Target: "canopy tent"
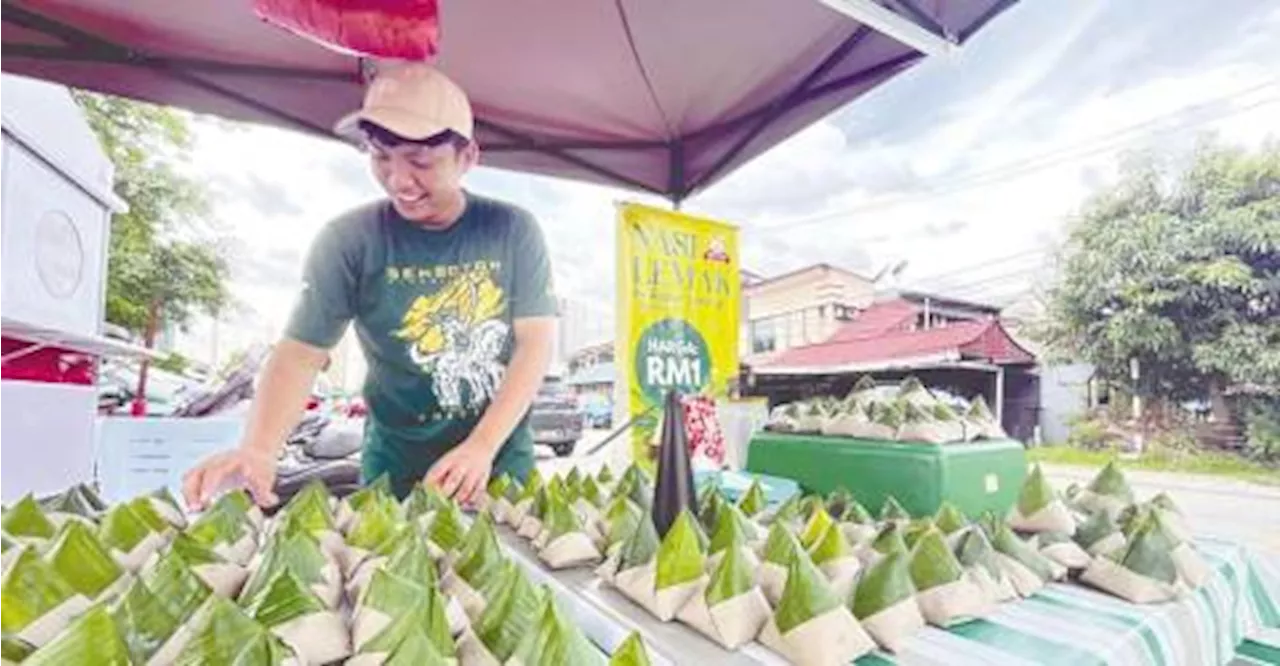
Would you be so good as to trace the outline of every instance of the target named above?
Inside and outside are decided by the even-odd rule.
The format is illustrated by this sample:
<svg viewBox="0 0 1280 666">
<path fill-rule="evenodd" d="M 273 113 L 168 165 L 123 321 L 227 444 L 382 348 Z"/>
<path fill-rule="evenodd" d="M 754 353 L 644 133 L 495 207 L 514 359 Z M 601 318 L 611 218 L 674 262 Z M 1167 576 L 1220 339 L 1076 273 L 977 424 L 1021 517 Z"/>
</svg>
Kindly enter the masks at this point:
<svg viewBox="0 0 1280 666">
<path fill-rule="evenodd" d="M 441 7 L 443 38 L 439 66 L 470 92 L 477 114 L 478 136 L 490 166 L 612 185 L 661 195 L 678 203 L 809 124 L 911 66 L 940 45 L 960 44 L 1011 4 L 1013 0 L 882 0 L 771 0 L 557 0 L 553 2 L 514 2 L 510 0 L 444 0 Z M 248 0 L 3 0 L 3 71 L 228 117 L 327 134 L 336 120 L 359 104 L 362 82 L 360 63 L 256 19 Z"/>
</svg>

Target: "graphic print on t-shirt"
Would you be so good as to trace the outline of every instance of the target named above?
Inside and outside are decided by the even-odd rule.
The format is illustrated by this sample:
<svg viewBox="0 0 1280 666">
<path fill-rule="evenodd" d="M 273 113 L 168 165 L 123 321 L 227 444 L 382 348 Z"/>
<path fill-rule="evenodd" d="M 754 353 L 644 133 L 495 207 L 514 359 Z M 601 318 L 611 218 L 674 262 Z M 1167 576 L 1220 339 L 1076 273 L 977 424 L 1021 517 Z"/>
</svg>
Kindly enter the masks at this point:
<svg viewBox="0 0 1280 666">
<path fill-rule="evenodd" d="M 407 341 L 410 360 L 432 377 L 432 385 L 439 407 L 446 412 L 482 410 L 492 399 L 502 380 L 505 368 L 500 358 L 509 336 L 510 327 L 502 318 L 506 308 L 506 295 L 493 276 L 500 266 L 497 262 L 483 261 L 463 266 L 435 267 L 429 270 L 449 277 L 432 293 L 416 297 L 402 316 L 400 329 L 395 332 L 395 337 Z"/>
</svg>

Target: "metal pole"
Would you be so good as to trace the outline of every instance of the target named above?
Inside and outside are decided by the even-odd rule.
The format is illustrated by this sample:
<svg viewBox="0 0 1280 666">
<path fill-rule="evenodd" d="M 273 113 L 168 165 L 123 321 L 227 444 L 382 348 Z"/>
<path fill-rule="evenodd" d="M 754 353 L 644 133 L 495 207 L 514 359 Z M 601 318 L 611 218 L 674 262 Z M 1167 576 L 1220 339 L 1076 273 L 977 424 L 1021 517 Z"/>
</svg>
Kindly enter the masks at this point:
<svg viewBox="0 0 1280 666">
<path fill-rule="evenodd" d="M 997 422 L 1003 427 L 1004 397 L 1005 387 L 1005 372 L 1003 366 L 997 366 L 995 388 L 995 414 Z"/>
</svg>

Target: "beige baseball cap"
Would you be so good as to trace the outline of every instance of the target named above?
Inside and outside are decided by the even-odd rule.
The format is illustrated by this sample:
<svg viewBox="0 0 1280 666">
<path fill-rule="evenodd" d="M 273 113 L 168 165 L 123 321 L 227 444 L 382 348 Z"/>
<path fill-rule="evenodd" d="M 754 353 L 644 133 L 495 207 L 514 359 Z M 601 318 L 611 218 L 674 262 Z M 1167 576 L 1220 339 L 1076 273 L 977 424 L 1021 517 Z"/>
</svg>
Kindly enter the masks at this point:
<svg viewBox="0 0 1280 666">
<path fill-rule="evenodd" d="M 360 137 L 359 123 L 366 121 L 407 139 L 420 140 L 451 130 L 469 139 L 473 139 L 474 121 L 470 103 L 464 91 L 454 82 L 434 67 L 419 62 L 393 65 L 379 70 L 367 88 L 362 108 L 340 120 L 335 127 L 335 132 L 344 137 L 353 138 Z"/>
</svg>

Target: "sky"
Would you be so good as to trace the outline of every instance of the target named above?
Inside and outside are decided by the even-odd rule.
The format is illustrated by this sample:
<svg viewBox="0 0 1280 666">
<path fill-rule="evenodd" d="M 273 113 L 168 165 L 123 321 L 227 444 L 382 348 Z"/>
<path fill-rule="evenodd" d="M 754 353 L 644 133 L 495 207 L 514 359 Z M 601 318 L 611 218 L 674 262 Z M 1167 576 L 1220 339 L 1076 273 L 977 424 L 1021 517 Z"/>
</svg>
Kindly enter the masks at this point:
<svg viewBox="0 0 1280 666">
<path fill-rule="evenodd" d="M 1266 0 L 1023 0 L 971 39 L 955 57 L 931 58 L 784 142 L 685 204 L 685 210 L 739 224 L 743 267 L 768 276 L 823 261 L 868 275 L 902 264 L 897 286 L 933 289 L 957 297 L 1007 304 L 1050 277 L 1050 259 L 1072 216 L 1090 194 L 1114 181 L 1122 154 L 1135 149 L 1184 154 L 1206 132 L 1232 144 L 1255 145 L 1280 131 L 1280 5 Z M 313 236 L 333 216 L 380 195 L 363 156 L 343 144 L 271 128 L 200 121 L 191 168 L 209 183 L 215 200 L 214 224 L 234 239 L 232 291 L 244 308 L 218 326 L 218 354 L 279 334 L 298 287 L 302 260 Z M 660 202 L 615 189 L 482 168 L 470 175 L 467 185 L 476 192 L 512 201 L 535 213 L 547 237 L 560 293 L 606 320 L 612 314 L 614 203 L 621 200 Z M 184 347 L 210 350 L 210 328 L 202 324 L 187 336 Z"/>
</svg>

